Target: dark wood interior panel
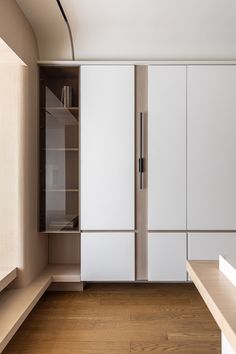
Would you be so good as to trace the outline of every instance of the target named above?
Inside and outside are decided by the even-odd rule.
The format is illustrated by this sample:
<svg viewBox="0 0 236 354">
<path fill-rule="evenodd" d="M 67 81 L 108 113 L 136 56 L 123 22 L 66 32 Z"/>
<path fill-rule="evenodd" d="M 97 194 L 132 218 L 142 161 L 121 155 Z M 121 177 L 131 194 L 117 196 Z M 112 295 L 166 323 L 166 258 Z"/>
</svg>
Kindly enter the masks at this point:
<svg viewBox="0 0 236 354">
<path fill-rule="evenodd" d="M 52 67 L 40 67 L 40 172 L 40 231 L 44 232 L 49 231 L 78 231 L 79 225 L 79 129 L 79 67 L 72 67 L 54 66 Z M 62 96 L 62 90 L 64 86 L 70 86 L 72 91 L 72 104 L 67 108 L 61 100 Z"/>
</svg>

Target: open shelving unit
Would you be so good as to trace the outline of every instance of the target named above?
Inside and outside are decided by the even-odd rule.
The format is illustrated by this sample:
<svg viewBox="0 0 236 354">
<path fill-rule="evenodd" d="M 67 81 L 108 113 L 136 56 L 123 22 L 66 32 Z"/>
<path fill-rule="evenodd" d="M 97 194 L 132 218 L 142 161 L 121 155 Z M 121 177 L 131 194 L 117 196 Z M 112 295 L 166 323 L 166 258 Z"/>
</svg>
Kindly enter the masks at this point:
<svg viewBox="0 0 236 354">
<path fill-rule="evenodd" d="M 64 233 L 79 232 L 79 67 L 41 67 L 40 70 L 40 179 L 40 232 L 53 232 Z M 67 99 L 63 96 L 64 88 L 69 88 L 69 93 Z"/>
<path fill-rule="evenodd" d="M 48 235 L 48 242 L 49 246 L 48 255 L 48 263 L 47 274 L 53 274 L 52 278 L 54 282 L 59 283 L 65 282 L 69 285 L 71 283 L 80 282 L 80 226 L 79 203 L 79 156 L 80 152 L 79 139 L 79 129 L 80 125 L 79 118 L 80 109 L 79 104 L 79 66 L 70 67 L 66 66 L 39 66 L 40 80 L 40 195 L 40 204 L 39 227 L 40 233 Z M 69 87 L 69 91 L 66 101 L 63 97 L 65 87 Z"/>
</svg>

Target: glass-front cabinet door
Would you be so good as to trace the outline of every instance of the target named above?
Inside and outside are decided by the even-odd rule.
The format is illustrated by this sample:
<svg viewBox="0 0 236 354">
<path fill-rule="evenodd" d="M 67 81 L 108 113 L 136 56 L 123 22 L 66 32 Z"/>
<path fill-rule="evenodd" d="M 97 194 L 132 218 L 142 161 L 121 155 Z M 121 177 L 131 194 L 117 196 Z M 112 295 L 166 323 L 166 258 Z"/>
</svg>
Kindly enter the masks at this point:
<svg viewBox="0 0 236 354">
<path fill-rule="evenodd" d="M 49 232 L 74 232 L 79 230 L 79 109 L 78 105 L 79 95 L 79 67 L 41 67 L 40 70 L 40 195 L 40 231 Z"/>
</svg>

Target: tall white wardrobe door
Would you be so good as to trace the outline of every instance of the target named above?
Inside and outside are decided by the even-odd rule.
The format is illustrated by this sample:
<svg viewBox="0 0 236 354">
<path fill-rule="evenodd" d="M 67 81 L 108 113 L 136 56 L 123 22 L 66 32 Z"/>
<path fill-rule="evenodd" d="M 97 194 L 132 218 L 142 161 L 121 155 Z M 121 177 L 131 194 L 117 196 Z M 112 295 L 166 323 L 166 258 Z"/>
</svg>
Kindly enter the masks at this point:
<svg viewBox="0 0 236 354">
<path fill-rule="evenodd" d="M 134 224 L 134 67 L 126 65 L 81 65 L 81 72 L 81 189 L 81 230 L 134 230 Z"/>
<path fill-rule="evenodd" d="M 188 66 L 187 71 L 187 94 L 188 100 L 187 105 L 188 133 L 188 159 L 187 163 L 188 169 L 188 199 L 187 203 L 188 207 L 188 229 L 195 230 L 236 230 L 236 66 L 232 65 L 203 65 L 199 66 Z"/>
<path fill-rule="evenodd" d="M 148 230 L 182 230 L 186 229 L 186 66 L 160 66 L 149 66 L 148 75 Z"/>
</svg>

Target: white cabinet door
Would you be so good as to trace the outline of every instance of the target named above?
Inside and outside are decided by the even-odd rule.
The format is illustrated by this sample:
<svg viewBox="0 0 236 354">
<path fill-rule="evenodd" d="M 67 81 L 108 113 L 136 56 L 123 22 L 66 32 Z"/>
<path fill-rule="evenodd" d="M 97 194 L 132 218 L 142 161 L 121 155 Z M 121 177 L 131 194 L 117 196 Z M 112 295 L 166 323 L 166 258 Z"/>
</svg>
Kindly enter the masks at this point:
<svg viewBox="0 0 236 354">
<path fill-rule="evenodd" d="M 105 233 L 82 233 L 81 238 L 81 280 L 86 281 L 133 281 L 135 278 L 135 264 L 134 260 L 135 254 L 135 250 L 134 233 L 118 233 L 120 232 L 112 233 L 109 232 Z"/>
<path fill-rule="evenodd" d="M 134 67 L 123 65 L 91 65 L 89 66 L 81 66 L 81 181 L 81 230 L 134 230 L 134 224 Z"/>
<path fill-rule="evenodd" d="M 187 148 L 188 154 L 187 169 L 188 191 L 188 201 L 187 224 L 189 230 L 236 230 L 236 140 L 235 136 L 236 128 L 236 66 L 232 65 L 205 65 L 199 66 L 188 66 L 187 71 L 187 94 L 188 144 Z"/>
<path fill-rule="evenodd" d="M 182 230 L 186 229 L 186 66 L 149 66 L 148 75 L 148 230 Z"/>
<path fill-rule="evenodd" d="M 235 256 L 236 250 L 236 233 L 188 233 L 188 258 L 191 260 L 219 260 L 219 255 L 226 256 Z"/>
<path fill-rule="evenodd" d="M 187 273 L 186 272 L 186 233 L 149 233 L 148 240 L 148 281 L 185 281 Z"/>
</svg>

